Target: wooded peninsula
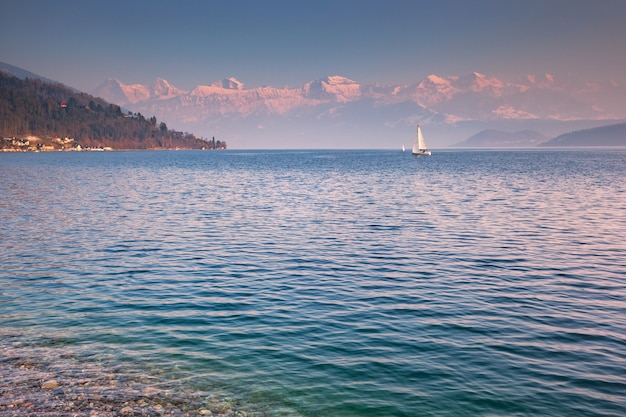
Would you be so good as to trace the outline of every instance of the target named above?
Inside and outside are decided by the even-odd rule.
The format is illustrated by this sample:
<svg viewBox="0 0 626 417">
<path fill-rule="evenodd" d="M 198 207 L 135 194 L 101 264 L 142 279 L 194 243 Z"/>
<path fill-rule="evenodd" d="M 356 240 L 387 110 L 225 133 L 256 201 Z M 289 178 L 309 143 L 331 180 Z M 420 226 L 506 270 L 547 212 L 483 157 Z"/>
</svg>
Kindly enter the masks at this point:
<svg viewBox="0 0 626 417">
<path fill-rule="evenodd" d="M 37 79 L 21 79 L 0 71 L 0 149 L 20 151 L 55 150 L 113 150 L 164 149 L 226 149 L 226 142 L 218 140 L 201 138 L 189 133 L 168 129 L 165 122 L 158 122 L 155 116 L 148 118 L 139 113 L 124 113 L 120 107 L 88 94 L 73 90 L 61 84 L 45 82 Z"/>
</svg>

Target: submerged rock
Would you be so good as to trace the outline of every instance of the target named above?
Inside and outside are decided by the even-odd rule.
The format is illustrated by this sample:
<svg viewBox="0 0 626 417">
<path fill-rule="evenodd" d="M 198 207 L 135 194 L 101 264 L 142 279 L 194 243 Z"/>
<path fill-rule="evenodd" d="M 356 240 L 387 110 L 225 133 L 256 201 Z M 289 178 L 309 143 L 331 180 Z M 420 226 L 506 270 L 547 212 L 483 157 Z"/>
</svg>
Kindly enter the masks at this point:
<svg viewBox="0 0 626 417">
<path fill-rule="evenodd" d="M 133 414 L 134 413 L 132 408 L 128 406 L 126 406 L 120 410 L 120 414 L 123 416 L 132 416 Z"/>
<path fill-rule="evenodd" d="M 42 390 L 43 389 L 54 389 L 58 388 L 59 385 L 57 381 L 55 380 L 49 380 L 45 382 L 41 385 Z"/>
</svg>

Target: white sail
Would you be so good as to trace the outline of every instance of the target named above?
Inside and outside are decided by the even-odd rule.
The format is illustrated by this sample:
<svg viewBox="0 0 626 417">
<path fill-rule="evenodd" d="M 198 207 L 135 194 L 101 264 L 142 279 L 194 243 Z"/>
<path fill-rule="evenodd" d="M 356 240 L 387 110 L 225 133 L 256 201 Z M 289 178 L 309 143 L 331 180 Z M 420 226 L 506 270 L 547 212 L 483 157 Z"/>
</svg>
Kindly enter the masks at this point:
<svg viewBox="0 0 626 417">
<path fill-rule="evenodd" d="M 427 149 L 424 138 L 421 131 L 420 127 L 418 125 L 417 131 L 417 135 L 419 148 L 420 150 L 424 150 Z"/>
<path fill-rule="evenodd" d="M 419 155 L 431 155 L 431 153 L 428 149 L 421 131 L 421 129 L 419 125 L 417 125 L 417 129 L 416 138 L 412 148 L 412 154 Z"/>
</svg>

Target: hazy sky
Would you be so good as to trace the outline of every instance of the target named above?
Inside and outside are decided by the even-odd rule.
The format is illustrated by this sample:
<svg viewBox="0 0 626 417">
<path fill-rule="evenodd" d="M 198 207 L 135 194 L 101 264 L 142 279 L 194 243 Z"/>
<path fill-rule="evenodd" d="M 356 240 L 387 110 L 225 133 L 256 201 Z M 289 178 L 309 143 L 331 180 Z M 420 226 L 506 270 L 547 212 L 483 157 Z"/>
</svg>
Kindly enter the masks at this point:
<svg viewBox="0 0 626 417">
<path fill-rule="evenodd" d="M 626 84 L 626 0 L 433 0 L 317 0 L 313 1 L 235 0 L 218 1 L 202 0 L 176 1 L 0 0 L 0 60 L 85 91 L 91 91 L 107 78 L 114 77 L 125 83 L 148 83 L 161 76 L 178 87 L 187 89 L 233 76 L 251 87 L 265 85 L 294 87 L 328 75 L 342 75 L 360 82 L 399 83 L 415 82 L 430 74 L 461 75 L 476 71 L 511 81 L 527 73 L 571 75 L 586 79 L 614 80 Z"/>
</svg>

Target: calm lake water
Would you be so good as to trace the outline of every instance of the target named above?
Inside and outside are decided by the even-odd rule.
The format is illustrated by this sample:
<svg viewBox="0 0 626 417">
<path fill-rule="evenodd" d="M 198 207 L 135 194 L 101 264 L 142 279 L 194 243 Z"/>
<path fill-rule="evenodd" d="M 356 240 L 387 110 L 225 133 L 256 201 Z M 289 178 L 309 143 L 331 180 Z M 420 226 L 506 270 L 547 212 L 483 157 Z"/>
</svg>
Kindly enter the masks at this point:
<svg viewBox="0 0 626 417">
<path fill-rule="evenodd" d="M 235 398 L 249 416 L 341 417 L 404 416 L 626 416 L 626 150 L 439 151 L 420 160 L 400 151 L 205 151 L 0 154 L 0 344 L 40 354 L 42 348 L 136 374 L 149 375 L 154 384 L 171 383 L 182 392 L 218 393 Z"/>
</svg>

